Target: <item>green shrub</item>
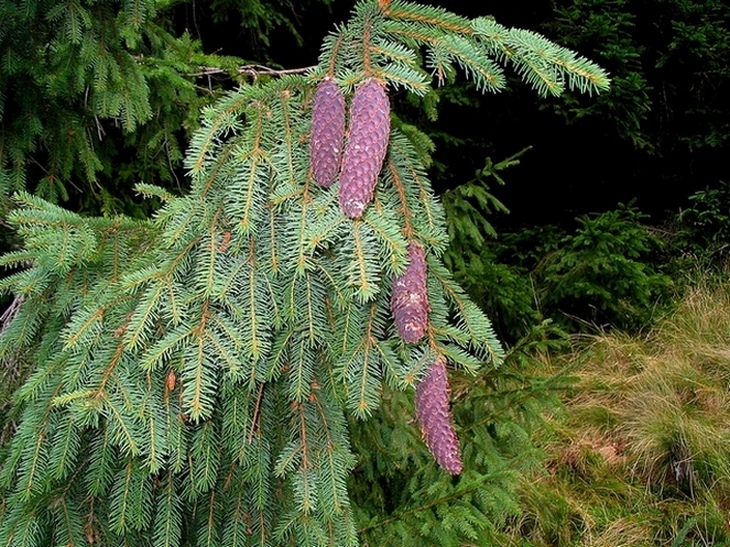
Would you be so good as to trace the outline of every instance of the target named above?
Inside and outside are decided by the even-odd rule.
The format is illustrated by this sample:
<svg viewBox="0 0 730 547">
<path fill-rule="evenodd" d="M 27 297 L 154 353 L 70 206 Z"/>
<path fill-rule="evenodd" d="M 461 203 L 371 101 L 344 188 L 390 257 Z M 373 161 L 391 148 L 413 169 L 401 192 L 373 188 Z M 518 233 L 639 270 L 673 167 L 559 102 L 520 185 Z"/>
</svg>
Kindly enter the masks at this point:
<svg viewBox="0 0 730 547">
<path fill-rule="evenodd" d="M 730 184 L 721 180 L 716 187 L 707 187 L 689 196 L 690 205 L 676 214 L 675 223 L 674 238 L 672 242 L 679 257 L 690 256 L 706 264 L 721 260 L 727 256 L 730 245 Z"/>
<path fill-rule="evenodd" d="M 655 260 L 656 253 L 662 249 L 662 241 L 642 221 L 646 217 L 630 204 L 592 217 L 586 215 L 577 219 L 578 227 L 574 234 L 562 238 L 556 251 L 546 256 L 542 264 L 538 265 L 539 294 L 542 305 L 553 314 L 559 313 L 578 325 L 589 323 L 593 326 L 611 326 L 631 329 L 641 327 L 652 317 L 656 303 L 671 285 L 670 278 L 661 272 L 660 266 Z"/>
</svg>

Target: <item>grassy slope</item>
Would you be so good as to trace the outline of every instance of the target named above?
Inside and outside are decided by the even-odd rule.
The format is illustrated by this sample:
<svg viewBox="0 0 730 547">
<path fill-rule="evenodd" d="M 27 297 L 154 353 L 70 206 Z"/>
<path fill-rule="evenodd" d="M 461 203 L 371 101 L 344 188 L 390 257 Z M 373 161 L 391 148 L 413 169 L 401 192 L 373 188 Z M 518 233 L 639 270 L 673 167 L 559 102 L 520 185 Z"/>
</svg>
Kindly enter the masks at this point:
<svg viewBox="0 0 730 547">
<path fill-rule="evenodd" d="M 730 287 L 702 286 L 691 290 L 672 313 L 642 339 L 618 334 L 599 336 L 580 351 L 566 359 L 565 365 L 573 367 L 576 381 L 563 414 L 551 417 L 545 430 L 538 434 L 549 457 L 544 474 L 527 478 L 522 486 L 522 517 L 513 521 L 503 543 L 511 545 L 558 546 L 730 545 Z"/>
</svg>

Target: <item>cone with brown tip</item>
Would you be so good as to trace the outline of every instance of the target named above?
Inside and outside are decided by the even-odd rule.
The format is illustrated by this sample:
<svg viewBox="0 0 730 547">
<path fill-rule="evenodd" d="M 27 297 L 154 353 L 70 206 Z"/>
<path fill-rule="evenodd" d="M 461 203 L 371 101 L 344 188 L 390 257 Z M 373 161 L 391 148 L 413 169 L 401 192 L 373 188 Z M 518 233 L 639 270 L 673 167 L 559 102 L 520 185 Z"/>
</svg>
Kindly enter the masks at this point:
<svg viewBox="0 0 730 547">
<path fill-rule="evenodd" d="M 428 324 L 429 306 L 427 292 L 427 273 L 424 248 L 416 242 L 411 242 L 408 247 L 408 264 L 403 274 L 394 278 L 391 300 L 391 308 L 395 326 L 401 338 L 408 343 L 414 343 L 419 341 L 426 331 Z"/>
<path fill-rule="evenodd" d="M 423 436 L 428 447 L 439 466 L 452 475 L 457 475 L 461 473 L 463 467 L 460 455 L 459 444 L 457 436 L 453 426 L 449 403 L 449 388 L 444 358 L 439 357 L 431 366 L 426 376 L 417 384 L 415 402 L 417 416 Z"/>
<path fill-rule="evenodd" d="M 314 97 L 312 115 L 312 127 L 310 143 L 310 161 L 315 181 L 323 187 L 329 187 L 337 177 L 339 172 L 345 134 L 346 108 L 344 95 L 338 85 L 331 78 L 327 78 L 319 84 Z"/>
<path fill-rule="evenodd" d="M 355 91 L 350 107 L 349 136 L 342 159 L 339 198 L 343 212 L 350 218 L 360 218 L 373 197 L 374 189 L 387 151 L 390 129 L 390 103 L 385 89 L 381 83 L 374 79 L 369 79 Z"/>
</svg>

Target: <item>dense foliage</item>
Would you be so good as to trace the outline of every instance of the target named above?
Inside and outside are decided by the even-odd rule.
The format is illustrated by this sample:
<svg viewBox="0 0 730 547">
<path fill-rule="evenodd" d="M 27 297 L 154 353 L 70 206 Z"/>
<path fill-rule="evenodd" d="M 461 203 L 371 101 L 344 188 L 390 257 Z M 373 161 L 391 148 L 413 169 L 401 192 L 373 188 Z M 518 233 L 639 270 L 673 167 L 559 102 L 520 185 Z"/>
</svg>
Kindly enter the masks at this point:
<svg viewBox="0 0 730 547">
<path fill-rule="evenodd" d="M 176 37 L 158 23 L 158 2 L 141 0 L 121 3 L 49 2 L 2 3 L 0 17 L 3 60 L 0 88 L 2 123 L 0 138 L 0 189 L 4 196 L 27 187 L 51 201 L 67 200 L 72 193 L 87 202 L 96 194 L 95 200 L 107 211 L 124 210 L 123 202 L 131 199 L 131 185 L 139 179 L 172 181 L 174 164 L 180 161 L 186 138 L 185 127 L 194 126 L 200 104 L 191 75 L 204 60 L 198 45 L 187 36 Z"/>
<path fill-rule="evenodd" d="M 26 2 L 3 2 L 0 6 L 0 128 L 0 199 L 5 200 L 13 191 L 27 189 L 52 202 L 64 201 L 89 212 L 144 214 L 149 210 L 134 197 L 133 185 L 143 181 L 180 189 L 188 186 L 183 179 L 182 159 L 187 143 L 198 123 L 199 109 L 210 103 L 225 89 L 257 75 L 255 67 L 246 66 L 241 57 L 257 57 L 259 62 L 269 60 L 261 46 L 275 29 L 283 27 L 298 36 L 290 2 L 213 2 L 197 13 L 195 3 L 136 0 L 105 2 L 61 2 L 53 0 L 34 0 Z M 226 56 L 215 54 L 196 37 L 198 19 L 219 21 L 235 20 L 249 36 L 245 46 Z M 3 217 L 10 203 L 3 201 L 0 213 Z"/>
</svg>

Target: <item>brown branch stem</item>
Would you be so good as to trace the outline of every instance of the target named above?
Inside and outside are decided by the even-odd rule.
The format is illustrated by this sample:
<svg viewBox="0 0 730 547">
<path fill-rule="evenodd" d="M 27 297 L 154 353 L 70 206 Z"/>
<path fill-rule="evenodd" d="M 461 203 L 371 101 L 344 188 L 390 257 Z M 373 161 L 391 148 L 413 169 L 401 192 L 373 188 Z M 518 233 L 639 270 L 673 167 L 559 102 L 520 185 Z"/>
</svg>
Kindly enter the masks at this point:
<svg viewBox="0 0 730 547">
<path fill-rule="evenodd" d="M 259 76 L 264 75 L 279 76 L 293 74 L 298 74 L 305 73 L 314 67 L 304 67 L 289 69 L 276 69 L 262 65 L 253 64 L 240 66 L 236 68 L 236 72 L 241 75 L 249 76 L 256 80 Z M 200 66 L 199 71 L 189 75 L 195 77 L 202 77 L 218 75 L 226 75 L 231 72 L 225 68 L 217 67 Z"/>
</svg>

